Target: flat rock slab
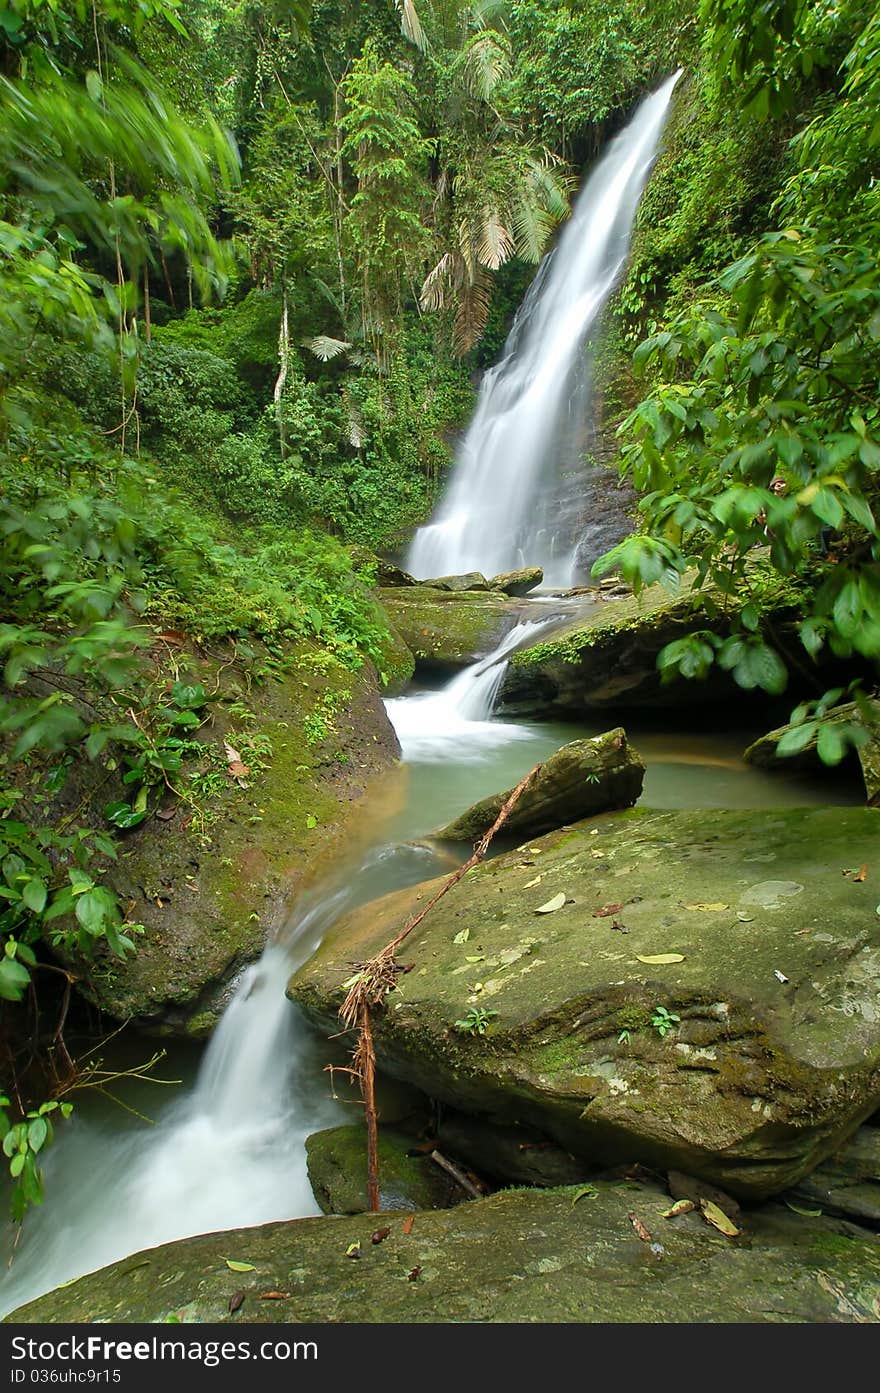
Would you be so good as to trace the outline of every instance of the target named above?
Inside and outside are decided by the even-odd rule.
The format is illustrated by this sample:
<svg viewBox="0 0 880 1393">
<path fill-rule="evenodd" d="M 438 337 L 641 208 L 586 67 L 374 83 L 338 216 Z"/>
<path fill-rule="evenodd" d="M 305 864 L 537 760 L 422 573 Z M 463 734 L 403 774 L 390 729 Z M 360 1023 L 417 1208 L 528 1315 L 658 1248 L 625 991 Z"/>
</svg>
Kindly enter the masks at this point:
<svg viewBox="0 0 880 1393">
<path fill-rule="evenodd" d="M 538 774 L 520 797 L 504 825 L 505 834 L 533 836 L 581 819 L 591 814 L 633 806 L 641 794 L 645 769 L 640 757 L 629 745 L 624 730 L 619 727 L 602 735 L 565 744 L 544 761 Z M 514 789 L 509 789 L 479 801 L 436 834 L 439 838 L 452 841 L 474 840 L 492 826 Z"/>
<path fill-rule="evenodd" d="M 875 911 L 880 870 L 880 823 L 871 809 L 614 813 L 530 842 L 471 871 L 437 904 L 401 950 L 408 971 L 373 1022 L 379 1066 L 462 1110 L 533 1125 L 578 1156 L 602 1164 L 634 1161 L 700 1176 L 741 1197 L 759 1198 L 794 1184 L 835 1149 L 880 1102 L 880 918 Z M 328 1033 L 338 1030 L 337 1012 L 353 969 L 386 944 L 442 880 L 387 896 L 342 921 L 290 983 L 289 992 Z M 867 880 L 858 884 L 842 870 L 866 863 Z"/>
<path fill-rule="evenodd" d="M 418 660 L 450 668 L 462 667 L 491 652 L 504 634 L 518 622 L 524 603 L 486 590 L 461 592 L 438 589 L 421 583 L 413 586 L 396 588 L 380 588 L 377 594 L 396 633 Z"/>
<path fill-rule="evenodd" d="M 7 1318 L 9 1323 L 149 1322 L 300 1323 L 371 1322 L 657 1322 L 866 1323 L 880 1316 L 880 1246 L 872 1236 L 853 1234 L 843 1221 L 804 1218 L 776 1205 L 745 1218 L 742 1238 L 726 1239 L 695 1213 L 664 1220 L 671 1199 L 654 1185 L 600 1183 L 578 1200 L 578 1189 L 509 1191 L 451 1209 L 417 1214 L 405 1234 L 403 1213 L 303 1219 L 193 1238 L 142 1252 L 31 1302 Z M 636 1236 L 633 1214 L 663 1251 Z M 253 1272 L 230 1272 L 226 1259 L 253 1264 Z M 386 1225 L 392 1232 L 375 1245 L 370 1235 Z M 233 1316 L 228 1305 L 236 1292 L 245 1298 Z M 359 1241 L 361 1255 L 355 1260 L 345 1253 Z M 264 1299 L 265 1292 L 283 1293 L 282 1299 Z M 166 1339 L 183 1339 L 168 1329 Z"/>
</svg>

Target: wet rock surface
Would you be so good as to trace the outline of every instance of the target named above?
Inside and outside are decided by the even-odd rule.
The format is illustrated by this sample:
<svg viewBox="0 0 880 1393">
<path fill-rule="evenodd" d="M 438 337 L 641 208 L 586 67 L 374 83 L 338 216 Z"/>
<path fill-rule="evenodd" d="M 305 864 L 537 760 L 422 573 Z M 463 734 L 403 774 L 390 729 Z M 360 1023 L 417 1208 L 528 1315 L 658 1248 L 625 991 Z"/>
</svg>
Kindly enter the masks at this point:
<svg viewBox="0 0 880 1393">
<path fill-rule="evenodd" d="M 632 806 L 641 795 L 645 765 L 629 745 L 624 730 L 619 727 L 600 736 L 567 743 L 544 762 L 539 773 L 521 796 L 505 823 L 505 835 L 537 835 L 599 812 Z M 473 841 L 492 826 L 513 789 L 509 789 L 480 801 L 436 834 L 440 839 L 455 841 Z"/>
<path fill-rule="evenodd" d="M 456 592 L 433 588 L 421 583 L 413 587 L 380 588 L 378 596 L 396 633 L 418 661 L 447 669 L 461 668 L 492 651 L 505 633 L 517 623 L 521 615 L 523 602 L 483 591 Z"/>
<path fill-rule="evenodd" d="M 840 868 L 866 862 L 878 875 L 878 814 L 862 809 L 758 812 L 612 813 L 541 838 L 472 869 L 435 907 L 406 943 L 407 971 L 373 1023 L 379 1066 L 461 1111 L 536 1127 L 572 1154 L 595 1165 L 637 1161 L 702 1177 L 741 1197 L 756 1199 L 793 1185 L 828 1156 L 880 1102 L 880 926 L 870 885 L 842 876 Z M 388 942 L 442 880 L 391 895 L 345 919 L 291 982 L 289 992 L 323 1028 L 332 1032 L 352 963 L 362 962 Z"/>
<path fill-rule="evenodd" d="M 350 1214 L 367 1212 L 369 1206 L 367 1192 L 366 1128 L 355 1123 L 313 1133 L 306 1141 L 308 1175 L 317 1201 L 325 1214 Z M 382 1127 L 379 1131 L 380 1202 L 382 1209 L 412 1210 L 444 1207 L 463 1198 L 463 1194 L 427 1154 L 410 1154 L 415 1148 L 414 1138 L 394 1128 Z"/>
<path fill-rule="evenodd" d="M 544 572 L 540 566 L 522 568 L 514 571 L 494 576 L 489 582 L 490 589 L 499 591 L 513 597 L 524 596 L 542 584 Z"/>
<path fill-rule="evenodd" d="M 840 1220 L 804 1218 L 777 1204 L 744 1216 L 740 1238 L 725 1238 L 695 1211 L 667 1220 L 671 1199 L 658 1185 L 622 1181 L 549 1191 L 513 1190 L 437 1212 L 310 1218 L 194 1238 L 141 1252 L 23 1306 L 6 1319 L 11 1323 L 150 1322 L 298 1323 L 371 1322 L 799 1322 L 866 1323 L 880 1318 L 880 1244 Z M 247 1273 L 230 1271 L 228 1258 L 253 1265 Z M 236 1293 L 242 1297 L 233 1316 L 229 1304 Z M 379 1243 L 371 1239 L 385 1227 L 390 1231 Z"/>
<path fill-rule="evenodd" d="M 868 738 L 856 751 L 863 776 L 867 803 L 872 807 L 880 807 L 880 702 L 874 701 L 869 704 L 873 720 L 866 724 L 856 703 L 848 703 L 834 710 L 834 721 L 852 722 L 865 728 Z M 794 728 L 790 724 L 778 728 L 761 737 L 746 749 L 743 758 L 748 762 L 762 768 L 773 769 L 798 768 L 820 771 L 825 768 L 818 756 L 818 734 L 793 756 L 778 756 L 776 748 L 779 740 Z"/>
</svg>

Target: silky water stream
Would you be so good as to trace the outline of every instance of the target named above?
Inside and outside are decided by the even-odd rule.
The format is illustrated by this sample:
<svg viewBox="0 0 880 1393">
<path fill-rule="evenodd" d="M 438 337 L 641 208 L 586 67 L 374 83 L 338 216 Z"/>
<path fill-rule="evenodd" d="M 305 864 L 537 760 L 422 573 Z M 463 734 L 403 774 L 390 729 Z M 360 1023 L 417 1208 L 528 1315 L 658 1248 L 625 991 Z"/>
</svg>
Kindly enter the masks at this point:
<svg viewBox="0 0 880 1393">
<path fill-rule="evenodd" d="M 597 733 L 610 721 L 592 727 L 491 718 L 508 655 L 536 627 L 526 623 L 507 635 L 496 652 L 464 671 L 439 691 L 425 691 L 386 703 L 401 742 L 407 777 L 405 802 L 382 829 L 368 854 L 342 862 L 324 884 L 305 894 L 285 932 L 246 970 L 199 1064 L 194 1046 L 172 1047 L 158 1072 L 185 1079 L 176 1089 L 148 1083 L 130 1085 L 123 1095 L 153 1121 L 87 1094 L 46 1155 L 44 1206 L 28 1214 L 10 1266 L 0 1282 L 0 1310 L 7 1312 L 52 1287 L 146 1247 L 200 1232 L 224 1230 L 319 1212 L 306 1175 L 304 1142 L 313 1131 L 353 1119 L 353 1106 L 334 1100 L 326 1067 L 331 1052 L 284 995 L 290 973 L 310 956 L 329 927 L 346 909 L 449 869 L 448 847 L 441 854 L 419 839 L 486 794 L 511 786 L 534 764 L 567 740 Z M 858 801 L 858 788 L 845 780 L 837 787 L 791 775 L 766 774 L 741 764 L 747 732 L 679 736 L 627 724 L 631 741 L 647 761 L 644 804 L 654 807 L 798 806 Z M 123 1046 L 122 1066 L 149 1057 L 155 1042 L 134 1039 Z M 5 1234 L 7 1261 L 13 1257 L 13 1232 Z"/>
</svg>

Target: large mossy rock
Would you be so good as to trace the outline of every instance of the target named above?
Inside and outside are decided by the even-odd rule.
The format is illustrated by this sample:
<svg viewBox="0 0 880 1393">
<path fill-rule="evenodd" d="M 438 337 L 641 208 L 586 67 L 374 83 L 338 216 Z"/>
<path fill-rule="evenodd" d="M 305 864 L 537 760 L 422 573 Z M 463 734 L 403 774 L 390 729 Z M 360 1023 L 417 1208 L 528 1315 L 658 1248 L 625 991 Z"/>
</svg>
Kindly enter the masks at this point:
<svg viewBox="0 0 880 1393">
<path fill-rule="evenodd" d="M 306 1142 L 308 1176 L 317 1202 L 325 1214 L 350 1214 L 366 1212 L 369 1207 L 367 1191 L 367 1146 L 365 1125 L 349 1124 L 313 1133 Z M 406 1209 L 412 1210 L 445 1207 L 450 1203 L 463 1198 L 463 1193 L 427 1155 L 409 1154 L 414 1148 L 413 1138 L 394 1128 L 380 1127 L 378 1137 L 380 1205 L 383 1210 Z"/>
<path fill-rule="evenodd" d="M 522 597 L 541 585 L 543 581 L 543 569 L 539 566 L 522 568 L 508 573 L 502 573 L 493 577 L 489 582 L 490 588 L 501 592 L 512 597 Z"/>
<path fill-rule="evenodd" d="M 646 588 L 638 598 L 630 594 L 609 599 L 601 589 L 591 591 L 592 601 L 586 611 L 553 632 L 551 636 L 514 654 L 502 687 L 502 702 L 510 709 L 550 708 L 561 713 L 583 713 L 615 707 L 703 706 L 707 700 L 737 694 L 740 701 L 745 698 L 729 674 L 714 666 L 706 680 L 661 682 L 656 657 L 666 645 L 701 628 L 724 628 L 718 617 L 708 617 L 704 597 L 688 588 L 672 593 L 660 584 Z"/>
<path fill-rule="evenodd" d="M 818 756 L 817 738 L 812 740 L 794 755 L 780 757 L 775 750 L 781 737 L 794 728 L 790 725 L 785 725 L 762 736 L 745 750 L 743 758 L 755 766 L 768 769 L 802 769 L 821 770 L 825 768 Z M 875 720 L 868 728 L 868 739 L 857 751 L 865 786 L 867 804 L 872 807 L 880 807 L 880 702 L 876 701 L 870 703 Z M 859 709 L 855 703 L 848 703 L 836 709 L 832 716 L 835 721 L 863 723 Z"/>
<path fill-rule="evenodd" d="M 193 1238 L 143 1251 L 34 1300 L 6 1317 L 10 1324 L 215 1322 L 269 1324 L 488 1322 L 674 1323 L 801 1322 L 861 1323 L 877 1321 L 880 1249 L 875 1239 L 838 1220 L 803 1218 L 776 1204 L 745 1217 L 742 1239 L 726 1239 L 694 1212 L 666 1220 L 670 1197 L 654 1185 L 596 1183 L 594 1195 L 578 1198 L 578 1189 L 509 1191 L 447 1210 L 380 1216 L 390 1235 L 374 1245 L 377 1215 L 309 1218 Z M 659 1250 L 637 1236 L 632 1216 L 642 1223 Z M 229 1271 L 228 1257 L 253 1265 L 249 1273 Z M 282 1299 L 263 1299 L 268 1291 L 283 1293 Z M 346 1255 L 359 1242 L 359 1260 Z M 231 1299 L 238 1294 L 236 1313 L 230 1314 Z"/>
<path fill-rule="evenodd" d="M 875 912 L 880 823 L 869 809 L 615 813 L 537 840 L 476 867 L 443 897 L 405 944 L 407 971 L 373 1023 L 379 1066 L 460 1109 L 537 1127 L 577 1156 L 599 1163 L 638 1161 L 703 1177 L 742 1197 L 758 1198 L 795 1184 L 876 1108 L 880 1097 L 880 917 Z M 363 961 L 387 943 L 440 881 L 389 896 L 342 921 L 288 988 L 314 1020 L 333 1032 L 351 963 Z M 455 1026 L 476 1009 L 494 1012 L 483 1035 Z M 842 867 L 869 864 L 868 883 L 841 876 Z M 678 1020 L 662 1035 L 659 1006 Z M 553 912 L 538 912 L 562 895 L 566 902 Z"/>
<path fill-rule="evenodd" d="M 331 662 L 318 650 L 305 645 L 295 652 L 283 677 L 246 686 L 229 658 L 190 658 L 187 679 L 216 694 L 198 738 L 206 746 L 202 769 L 213 770 L 211 791 L 166 806 L 122 839 L 119 857 L 106 874 L 132 919 L 144 926 L 134 953 L 124 963 L 106 953 L 89 963 L 76 962 L 82 992 L 106 1014 L 154 1033 L 204 1036 L 214 1027 L 237 971 L 259 955 L 268 937 L 288 919 L 295 897 L 339 843 L 362 796 L 399 755 L 399 745 L 385 713 L 372 667 L 353 672 Z M 224 741 L 245 753 L 254 739 L 262 753 L 241 783 L 227 773 Z M 98 783 L 103 771 L 97 764 L 90 777 Z"/>
<path fill-rule="evenodd" d="M 633 806 L 641 794 L 645 769 L 640 757 L 628 744 L 624 730 L 619 727 L 600 736 L 567 743 L 544 762 L 539 773 L 521 796 L 504 824 L 505 834 L 534 836 L 597 813 Z M 480 801 L 436 834 L 440 839 L 455 841 L 473 841 L 492 826 L 513 790 L 509 789 Z"/>
<path fill-rule="evenodd" d="M 506 632 L 516 623 L 521 612 L 521 603 L 496 594 L 480 591 L 455 592 L 432 588 L 421 584 L 412 587 L 380 588 L 378 595 L 393 628 L 417 660 L 448 668 L 459 668 L 492 651 Z"/>
<path fill-rule="evenodd" d="M 480 572 L 474 571 L 467 573 L 449 575 L 422 580 L 420 584 L 429 588 L 455 593 L 486 591 L 490 588 L 488 579 Z"/>
</svg>

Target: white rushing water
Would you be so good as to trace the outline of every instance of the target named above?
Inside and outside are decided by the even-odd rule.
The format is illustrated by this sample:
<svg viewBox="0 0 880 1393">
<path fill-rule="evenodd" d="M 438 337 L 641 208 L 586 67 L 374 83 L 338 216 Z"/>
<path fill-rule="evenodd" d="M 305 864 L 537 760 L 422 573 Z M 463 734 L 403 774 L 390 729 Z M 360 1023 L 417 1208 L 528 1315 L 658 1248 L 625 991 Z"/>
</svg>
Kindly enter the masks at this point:
<svg viewBox="0 0 880 1393">
<path fill-rule="evenodd" d="M 571 585 L 576 539 L 561 499 L 560 475 L 577 461 L 590 390 L 583 348 L 625 265 L 635 213 L 654 161 L 678 72 L 642 103 L 626 129 L 614 140 L 584 186 L 555 248 L 544 260 L 518 314 L 499 363 L 484 375 L 475 414 L 459 451 L 448 490 L 432 522 L 417 532 L 405 566 L 419 578 L 479 571 L 489 576 L 525 565 L 542 565 L 550 585 Z"/>
<path fill-rule="evenodd" d="M 548 624 L 547 620 L 523 621 L 508 632 L 494 652 L 467 668 L 439 691 L 385 701 L 386 708 L 399 740 L 404 760 L 415 763 L 454 760 L 458 762 L 484 761 L 499 746 L 518 740 L 528 740 L 532 734 L 530 727 L 490 720 L 510 656 L 516 649 L 535 639 L 538 632 Z"/>
<path fill-rule="evenodd" d="M 11 1268 L 0 1284 L 0 1313 L 8 1312 L 46 1290 L 140 1250 L 183 1237 L 318 1213 L 305 1166 L 305 1138 L 321 1128 L 354 1120 L 352 1109 L 334 1101 L 314 1036 L 284 994 L 288 977 L 314 952 L 327 929 L 352 905 L 431 876 L 437 864 L 429 847 L 405 844 L 375 846 L 351 875 L 342 870 L 293 921 L 286 933 L 266 947 L 260 961 L 246 970 L 204 1054 L 194 1086 L 185 1088 L 152 1129 L 73 1117 L 45 1158 L 46 1205 L 29 1213 Z M 437 761 L 458 771 L 511 743 L 536 737 L 530 728 L 489 720 L 510 653 L 549 622 L 544 619 L 515 626 L 492 654 L 468 668 L 437 693 L 387 701 L 388 713 L 400 736 L 405 758 L 416 763 Z M 460 780 L 456 809 L 471 802 Z"/>
</svg>

